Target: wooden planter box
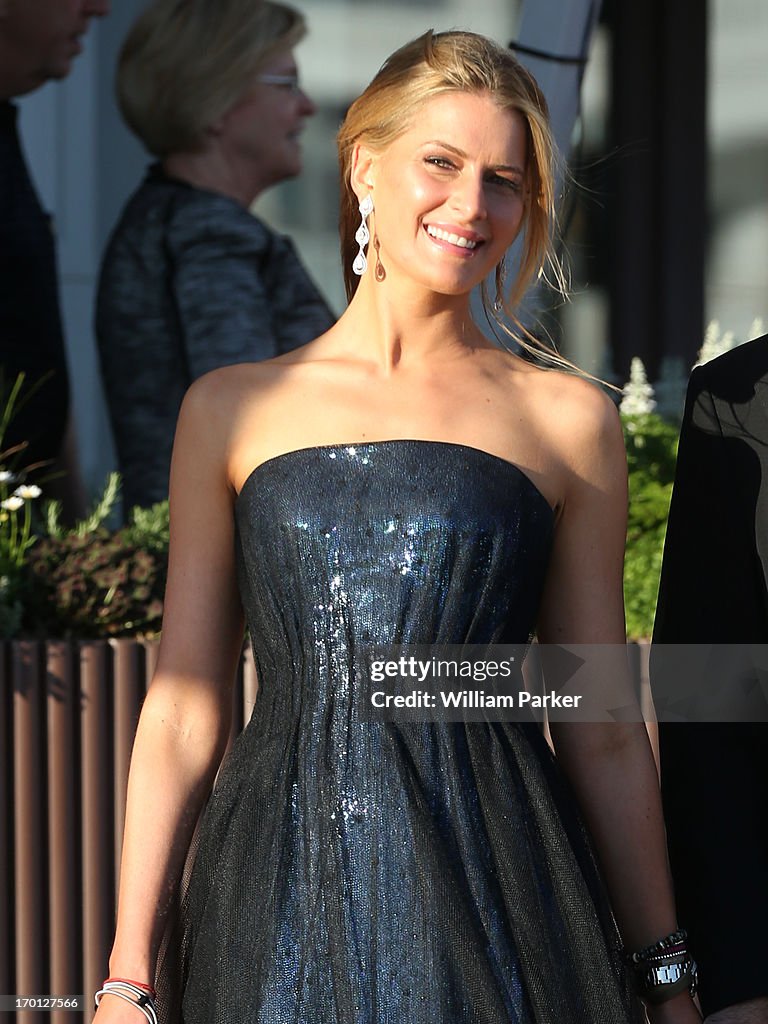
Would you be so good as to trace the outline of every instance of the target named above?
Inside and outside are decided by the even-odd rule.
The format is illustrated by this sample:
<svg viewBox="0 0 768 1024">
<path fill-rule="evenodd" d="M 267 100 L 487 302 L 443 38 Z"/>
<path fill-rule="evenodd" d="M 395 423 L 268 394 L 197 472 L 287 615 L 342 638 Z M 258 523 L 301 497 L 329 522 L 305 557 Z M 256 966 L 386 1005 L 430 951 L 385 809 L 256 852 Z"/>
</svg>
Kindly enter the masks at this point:
<svg viewBox="0 0 768 1024">
<path fill-rule="evenodd" d="M 96 642 L 20 641 L 0 643 L 0 877 L 5 898 L 0 900 L 0 995 L 86 995 L 87 1012 L 28 1010 L 19 1018 L 26 1024 L 79 1024 L 92 1018 L 90 998 L 105 975 L 113 933 L 128 766 L 139 709 L 157 657 L 157 643 L 123 639 Z M 256 692 L 256 677 L 249 649 L 244 654 L 238 674 L 231 736 L 237 735 L 250 715 Z M 152 828 L 151 808 L 146 823 Z"/>
</svg>

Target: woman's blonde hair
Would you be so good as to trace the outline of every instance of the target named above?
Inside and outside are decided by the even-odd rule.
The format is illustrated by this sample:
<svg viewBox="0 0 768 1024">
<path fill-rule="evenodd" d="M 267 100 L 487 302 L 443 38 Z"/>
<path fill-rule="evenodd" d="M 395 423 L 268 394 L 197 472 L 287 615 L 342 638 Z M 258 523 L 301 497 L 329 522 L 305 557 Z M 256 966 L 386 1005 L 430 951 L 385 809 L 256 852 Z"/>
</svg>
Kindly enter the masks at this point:
<svg viewBox="0 0 768 1024">
<path fill-rule="evenodd" d="M 260 67 L 277 52 L 293 47 L 305 34 L 304 16 L 289 6 L 269 0 L 154 0 L 136 20 L 123 44 L 118 63 L 116 86 L 119 106 L 128 125 L 151 153 L 161 157 L 177 152 L 195 151 L 203 146 L 206 129 L 234 105 L 251 84 Z"/>
<path fill-rule="evenodd" d="M 353 296 L 359 280 L 351 268 L 357 248 L 354 235 L 360 221 L 358 201 L 350 183 L 355 144 L 363 143 L 375 152 L 383 150 L 411 126 L 424 102 L 448 92 L 487 93 L 501 109 L 516 110 L 526 124 L 527 152 L 524 189 L 525 203 L 520 270 L 507 298 L 504 293 L 503 264 L 496 268 L 496 300 L 491 304 L 483 285 L 483 304 L 487 314 L 509 334 L 502 313 L 515 324 L 514 339 L 525 348 L 563 365 L 571 365 L 527 332 L 514 312 L 532 280 L 546 274 L 562 292 L 565 288 L 563 274 L 554 251 L 556 151 L 551 131 L 546 101 L 536 81 L 511 52 L 479 34 L 457 31 L 435 33 L 431 30 L 393 53 L 360 97 L 350 107 L 337 137 L 341 179 L 340 216 L 341 255 L 348 300 Z"/>
</svg>

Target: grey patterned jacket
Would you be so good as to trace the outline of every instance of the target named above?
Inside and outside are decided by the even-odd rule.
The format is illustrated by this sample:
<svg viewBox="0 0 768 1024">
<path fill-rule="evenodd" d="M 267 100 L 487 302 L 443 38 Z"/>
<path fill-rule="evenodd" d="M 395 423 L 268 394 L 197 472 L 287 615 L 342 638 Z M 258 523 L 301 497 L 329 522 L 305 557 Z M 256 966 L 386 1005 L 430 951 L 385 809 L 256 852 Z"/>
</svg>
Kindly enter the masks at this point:
<svg viewBox="0 0 768 1024">
<path fill-rule="evenodd" d="M 273 357 L 310 341 L 331 326 L 335 319 L 302 265 L 289 239 L 275 233 L 234 200 L 169 178 L 156 165 L 127 204 L 109 242 L 101 268 L 96 311 L 96 331 L 102 373 L 123 482 L 124 508 L 149 504 L 167 497 L 171 453 L 177 416 L 186 389 L 196 378 L 217 367 Z"/>
</svg>

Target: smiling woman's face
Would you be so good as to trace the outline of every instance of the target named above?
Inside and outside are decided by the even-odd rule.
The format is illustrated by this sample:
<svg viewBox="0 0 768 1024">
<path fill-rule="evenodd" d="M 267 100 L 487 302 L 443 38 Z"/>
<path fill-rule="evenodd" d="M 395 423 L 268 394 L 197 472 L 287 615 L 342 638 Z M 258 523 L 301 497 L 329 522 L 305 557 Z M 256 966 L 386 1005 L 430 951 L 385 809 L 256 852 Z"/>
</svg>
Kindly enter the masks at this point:
<svg viewBox="0 0 768 1024">
<path fill-rule="evenodd" d="M 399 274 L 441 294 L 463 294 L 478 284 L 500 261 L 521 228 L 525 207 L 526 124 L 518 111 L 502 109 L 486 94 L 451 92 L 431 99 L 422 106 L 413 125 L 380 154 L 361 155 L 360 173 L 356 177 L 357 190 L 364 195 L 367 183 L 375 201 L 374 225 L 379 245 L 379 257 L 389 276 Z"/>
</svg>

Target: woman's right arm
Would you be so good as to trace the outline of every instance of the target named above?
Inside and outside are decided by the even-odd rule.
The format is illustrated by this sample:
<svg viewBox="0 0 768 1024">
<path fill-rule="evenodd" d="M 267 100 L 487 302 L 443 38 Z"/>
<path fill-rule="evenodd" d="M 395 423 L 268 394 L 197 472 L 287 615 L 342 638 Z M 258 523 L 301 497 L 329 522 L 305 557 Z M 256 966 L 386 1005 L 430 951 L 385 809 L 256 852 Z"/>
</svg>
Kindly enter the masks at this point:
<svg viewBox="0 0 768 1024">
<path fill-rule="evenodd" d="M 109 963 L 109 975 L 153 985 L 155 962 L 168 908 L 177 885 L 198 815 L 209 792 L 226 745 L 231 719 L 232 684 L 242 643 L 243 624 L 234 563 L 233 491 L 228 478 L 226 460 L 230 402 L 218 373 L 193 386 L 181 408 L 171 475 L 171 540 L 163 628 L 158 664 L 141 712 L 131 762 L 119 891 L 116 937 Z M 116 996 L 104 996 L 96 1017 L 100 1024 L 117 1021 L 138 1024 L 141 1012 Z"/>
</svg>

